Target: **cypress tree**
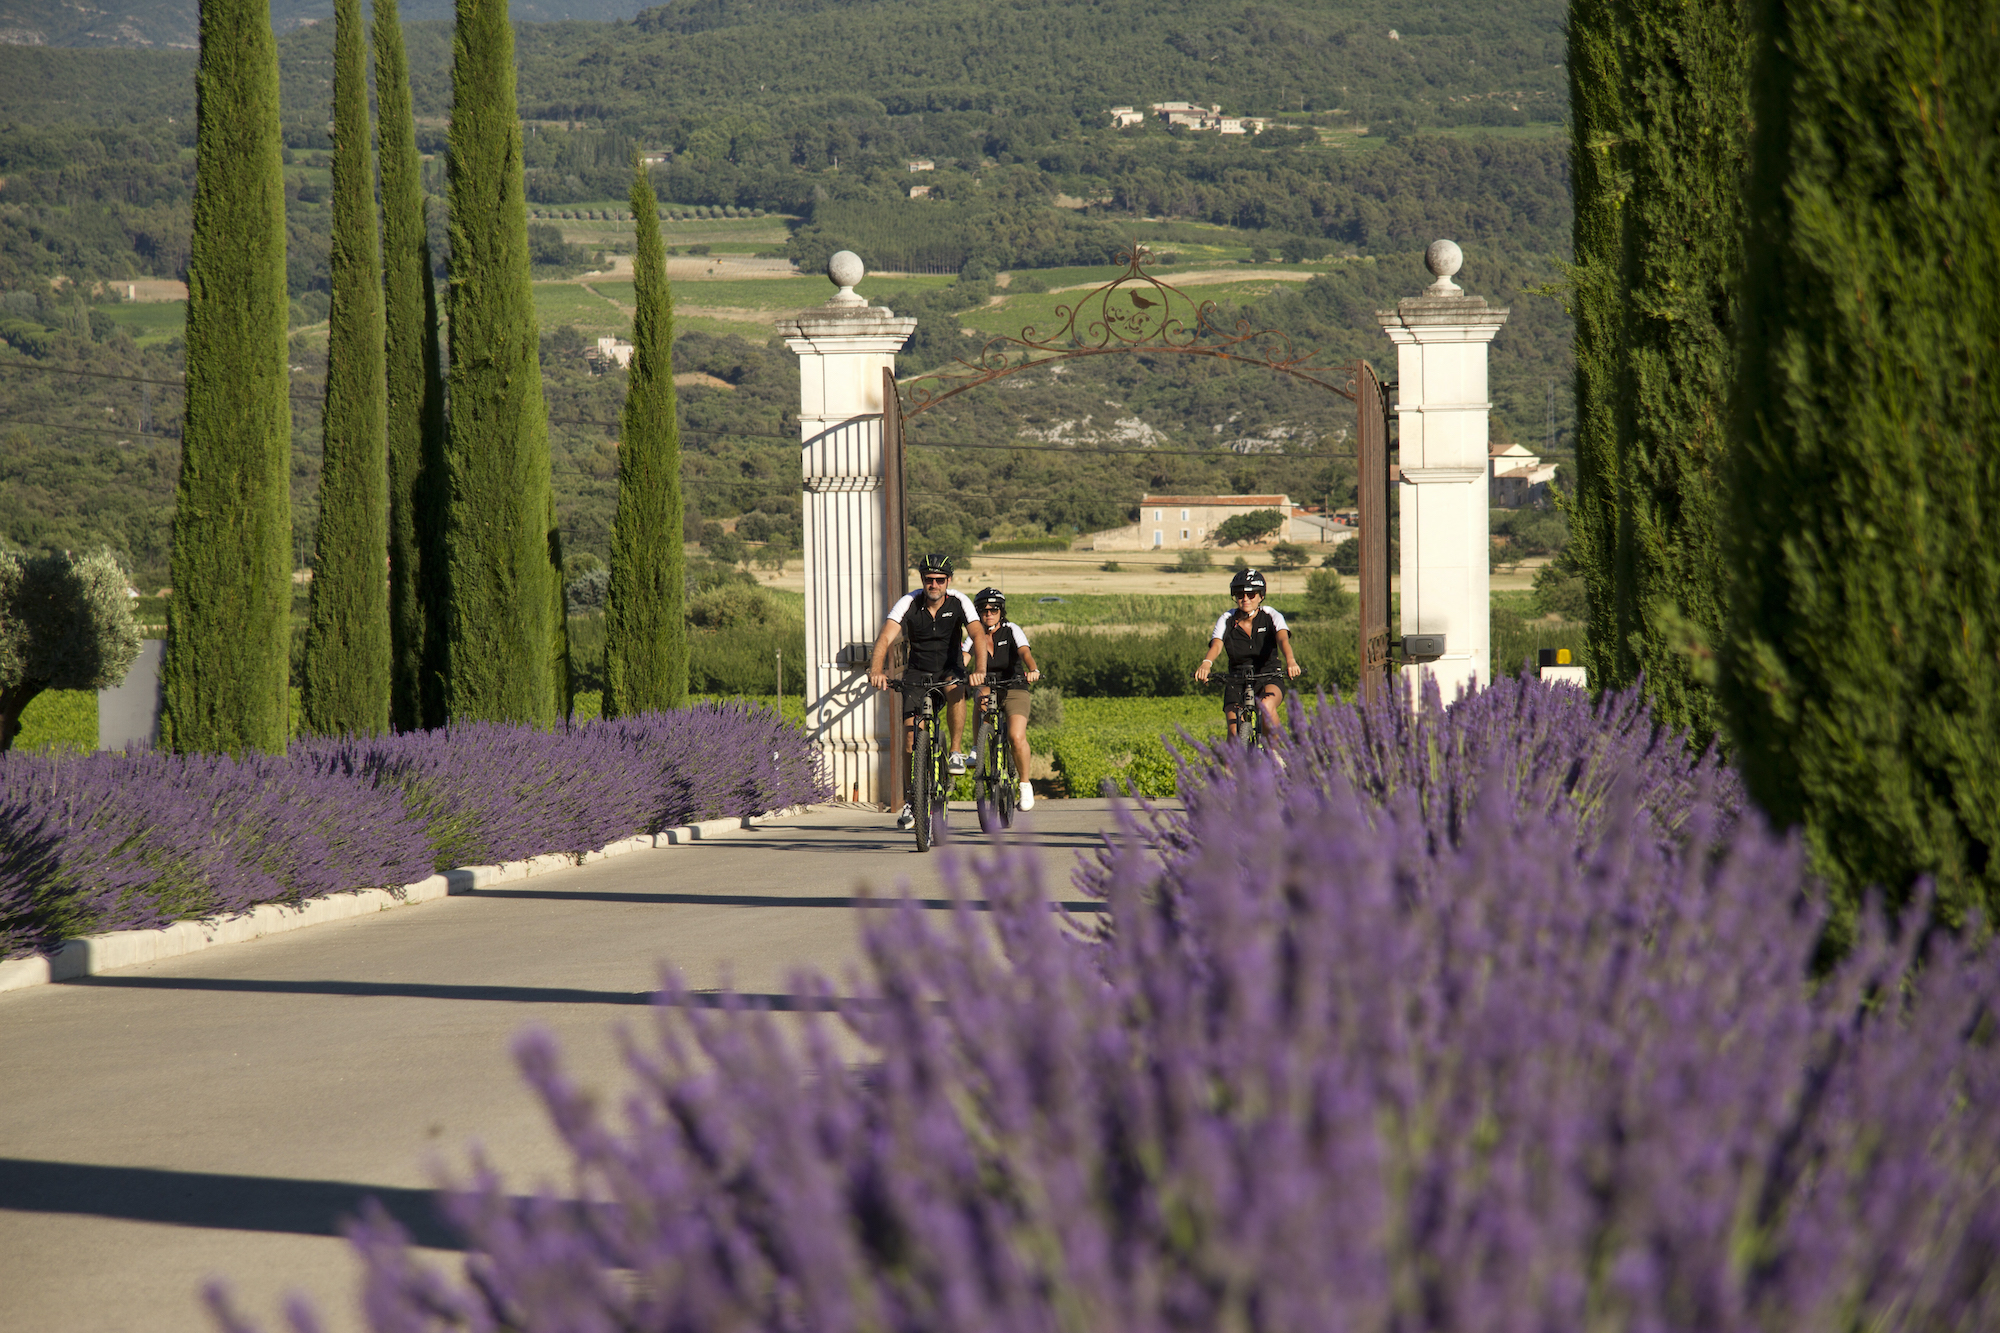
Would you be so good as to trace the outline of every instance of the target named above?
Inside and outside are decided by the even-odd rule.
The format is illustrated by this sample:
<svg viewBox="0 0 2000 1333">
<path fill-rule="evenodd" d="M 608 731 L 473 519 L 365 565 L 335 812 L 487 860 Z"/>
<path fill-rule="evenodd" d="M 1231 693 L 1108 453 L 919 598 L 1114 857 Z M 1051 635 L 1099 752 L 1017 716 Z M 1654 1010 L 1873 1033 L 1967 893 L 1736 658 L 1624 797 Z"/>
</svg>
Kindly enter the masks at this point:
<svg viewBox="0 0 2000 1333">
<path fill-rule="evenodd" d="M 675 390 L 672 375 L 673 316 L 655 195 L 643 165 L 636 163 L 630 199 L 635 225 L 635 288 L 634 346 L 623 418 L 608 604 L 605 716 L 624 716 L 685 706 L 687 689 L 687 646 L 684 607 L 683 513 Z"/>
<path fill-rule="evenodd" d="M 186 319 L 186 414 L 173 531 L 173 596 L 163 677 L 163 740 L 178 751 L 283 751 L 289 738 L 290 563 L 290 419 L 285 233 L 277 61 L 267 0 L 209 0 L 201 6 L 197 90 L 197 149 Z"/>
<path fill-rule="evenodd" d="M 360 0 L 335 0 L 332 229 L 329 259 L 331 295 L 319 521 L 301 687 L 302 728 L 321 735 L 376 735 L 388 730 L 391 650 L 385 559 L 388 549 L 386 398 L 383 302 Z"/>
<path fill-rule="evenodd" d="M 1713 650 L 1721 635 L 1721 481 L 1739 258 L 1740 186 L 1748 135 L 1747 64 L 1739 0 L 1664 3 L 1660 0 L 1576 0 L 1571 15 L 1577 196 L 1579 469 L 1580 558 L 1591 596 L 1589 663 L 1601 684 L 1623 686 L 1643 674 L 1656 716 L 1705 745 L 1714 736 Z"/>
<path fill-rule="evenodd" d="M 444 725 L 444 482 L 446 473 L 444 399 L 431 254 L 407 63 L 395 0 L 375 0 L 373 29 L 381 154 L 382 234 L 385 284 L 391 661 L 391 723 L 399 732 Z"/>
<path fill-rule="evenodd" d="M 1747 190 L 1746 256 L 1730 475 L 1729 615 L 1720 689 L 1739 766 L 1755 799 L 1778 825 L 1800 825 L 1839 911 L 1830 944 L 1844 945 L 1866 890 L 1880 887 L 1892 909 L 1907 902 L 1917 876 L 1935 876 L 1941 919 L 1955 925 L 1977 904 L 1991 923 L 2000 911 L 2000 566 L 2000 82 L 2000 9 L 1933 0 L 1890 0 L 1865 7 L 1823 0 L 1763 1 L 1754 10 L 1756 125 Z"/>
<path fill-rule="evenodd" d="M 559 709 L 557 666 L 566 656 L 559 540 L 554 528 L 548 432 L 529 270 L 521 134 L 516 108 L 514 45 L 504 0 L 459 0 L 455 30 L 449 190 L 452 252 L 446 545 L 448 587 L 446 700 L 449 717 L 554 724 Z"/>
<path fill-rule="evenodd" d="M 1569 521 L 1568 556 L 1584 580 L 1587 604 L 1585 663 L 1591 680 L 1609 684 L 1629 679 L 1615 617 L 1617 538 L 1617 331 L 1622 310 L 1616 280 L 1622 246 L 1622 211 L 1628 172 L 1624 159 L 1624 72 L 1618 53 L 1621 14 L 1615 0 L 1572 0 L 1569 10 L 1567 63 L 1572 107 L 1573 238 L 1572 311 L 1574 320 L 1576 484 L 1560 501 Z"/>
</svg>

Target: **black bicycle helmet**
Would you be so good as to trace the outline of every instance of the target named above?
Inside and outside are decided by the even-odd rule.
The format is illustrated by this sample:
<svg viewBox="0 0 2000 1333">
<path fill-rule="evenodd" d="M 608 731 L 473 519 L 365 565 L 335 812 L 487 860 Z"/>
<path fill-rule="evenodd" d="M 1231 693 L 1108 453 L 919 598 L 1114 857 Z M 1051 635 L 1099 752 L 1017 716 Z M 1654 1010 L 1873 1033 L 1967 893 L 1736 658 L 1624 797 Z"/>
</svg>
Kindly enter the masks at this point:
<svg viewBox="0 0 2000 1333">
<path fill-rule="evenodd" d="M 990 606 L 999 609 L 1004 616 L 1006 604 L 1005 594 L 996 588 L 988 587 L 979 591 L 972 599 L 975 609 L 982 612 Z"/>
<path fill-rule="evenodd" d="M 1261 594 L 1266 591 L 1266 581 L 1261 572 L 1255 569 L 1246 569 L 1238 572 L 1233 576 L 1230 585 L 1230 591 L 1232 598 L 1247 592 Z"/>
<path fill-rule="evenodd" d="M 949 577 L 953 574 L 953 562 L 946 553 L 929 553 L 921 557 L 916 564 L 920 576 L 941 575 Z"/>
</svg>

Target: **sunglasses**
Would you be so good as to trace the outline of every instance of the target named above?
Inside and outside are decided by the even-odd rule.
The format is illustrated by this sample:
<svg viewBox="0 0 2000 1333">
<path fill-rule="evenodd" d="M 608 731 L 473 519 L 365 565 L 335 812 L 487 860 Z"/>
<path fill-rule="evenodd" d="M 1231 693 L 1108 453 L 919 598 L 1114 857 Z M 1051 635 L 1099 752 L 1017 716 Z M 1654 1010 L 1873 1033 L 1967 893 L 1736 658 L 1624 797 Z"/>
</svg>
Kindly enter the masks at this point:
<svg viewBox="0 0 2000 1333">
<path fill-rule="evenodd" d="M 1241 600 L 1246 599 L 1255 600 L 1264 595 L 1260 592 L 1256 592 L 1241 592 L 1233 595 L 1236 599 Z"/>
<path fill-rule="evenodd" d="M 942 585 L 949 583 L 949 578 L 942 576 L 924 576 L 923 583 L 928 586 L 933 584 Z"/>
</svg>

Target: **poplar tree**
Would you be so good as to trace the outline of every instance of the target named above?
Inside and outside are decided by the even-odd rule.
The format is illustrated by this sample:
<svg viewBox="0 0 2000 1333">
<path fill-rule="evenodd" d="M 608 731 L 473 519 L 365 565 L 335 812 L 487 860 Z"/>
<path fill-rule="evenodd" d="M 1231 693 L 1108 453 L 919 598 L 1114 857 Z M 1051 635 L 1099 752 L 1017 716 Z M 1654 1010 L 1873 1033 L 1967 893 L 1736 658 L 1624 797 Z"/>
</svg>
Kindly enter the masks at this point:
<svg viewBox="0 0 2000 1333">
<path fill-rule="evenodd" d="M 613 528 L 607 620 L 606 686 L 603 709 L 607 718 L 684 707 L 687 690 L 687 648 L 684 602 L 683 513 L 675 390 L 672 375 L 673 315 L 655 194 L 642 162 L 635 165 L 630 201 L 635 227 L 636 313 L 619 459 L 617 508 Z"/>
<path fill-rule="evenodd" d="M 436 302 L 421 166 L 416 140 L 408 69 L 396 0 L 375 0 L 373 29 L 381 168 L 382 246 L 385 284 L 391 666 L 390 717 L 398 732 L 444 725 L 444 489 L 446 472 L 444 398 Z"/>
<path fill-rule="evenodd" d="M 1990 924 L 2000 909 L 2000 436 L 2000 80 L 2000 9 L 1934 0 L 1888 0 L 1878 5 L 1791 0 L 1754 10 L 1756 128 L 1748 179 L 1745 280 L 1733 414 L 1729 620 L 1720 687 L 1738 764 L 1755 799 L 1779 826 L 1799 825 L 1840 912 L 1831 943 L 1844 945 L 1868 889 L 1880 888 L 1892 909 L 1908 902 L 1918 876 L 1935 876 L 1940 917 L 1954 925 L 1978 905 Z"/>
<path fill-rule="evenodd" d="M 323 456 L 315 558 L 301 685 L 302 729 L 321 735 L 377 735 L 389 726 L 391 643 L 385 562 L 388 551 L 386 400 L 383 298 L 360 0 L 334 0 L 334 100 L 328 364 L 322 422 Z"/>
<path fill-rule="evenodd" d="M 200 7 L 196 162 L 186 320 L 186 412 L 173 530 L 172 597 L 163 679 L 163 742 L 181 752 L 283 751 L 289 739 L 289 662 L 291 597 L 290 416 L 285 222 L 276 54 L 267 0 L 209 0 Z"/>
<path fill-rule="evenodd" d="M 1704 745 L 1715 735 L 1713 652 L 1721 634 L 1721 463 L 1726 454 L 1735 293 L 1740 266 L 1741 179 L 1748 137 L 1747 64 L 1740 0 L 1575 0 L 1571 12 L 1578 317 L 1579 490 L 1574 507 L 1591 610 L 1588 664 L 1602 685 L 1625 686 L 1643 675 L 1655 716 Z"/>
<path fill-rule="evenodd" d="M 566 659 L 559 539 L 555 530 L 548 434 L 530 277 L 513 37 L 504 0 L 459 0 L 455 28 L 449 193 L 452 258 L 448 434 L 446 706 L 451 719 L 503 720 L 551 726 L 559 712 L 557 669 Z"/>
</svg>

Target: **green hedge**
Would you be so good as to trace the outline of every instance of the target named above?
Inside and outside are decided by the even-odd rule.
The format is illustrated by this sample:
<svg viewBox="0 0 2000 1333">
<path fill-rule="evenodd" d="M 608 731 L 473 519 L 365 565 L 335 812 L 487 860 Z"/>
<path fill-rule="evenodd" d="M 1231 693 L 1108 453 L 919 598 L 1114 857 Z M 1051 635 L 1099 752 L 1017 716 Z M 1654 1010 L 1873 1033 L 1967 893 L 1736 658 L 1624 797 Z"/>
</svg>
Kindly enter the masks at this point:
<svg viewBox="0 0 2000 1333">
<path fill-rule="evenodd" d="M 1200 686 L 1192 677 L 1209 643 L 1208 628 L 1118 634 L 1048 633 L 1036 636 L 1034 650 L 1044 684 L 1062 688 L 1066 697 L 1172 697 L 1215 692 L 1216 686 Z M 1351 697 L 1358 677 L 1354 621 L 1346 620 L 1296 625 L 1292 635 L 1294 652 L 1304 670 L 1295 687 L 1310 692 L 1322 689 Z"/>
<path fill-rule="evenodd" d="M 983 553 L 996 554 L 1019 554 L 1065 552 L 1071 549 L 1070 540 L 1063 538 L 1029 538 L 988 541 L 979 548 Z"/>
<path fill-rule="evenodd" d="M 17 750 L 65 748 L 88 753 L 97 749 L 99 719 L 97 691 L 91 690 L 45 690 L 28 703 L 21 716 L 19 733 L 12 747 Z"/>
</svg>

